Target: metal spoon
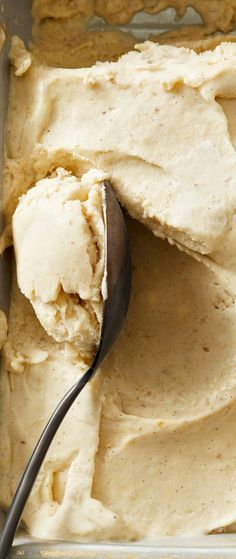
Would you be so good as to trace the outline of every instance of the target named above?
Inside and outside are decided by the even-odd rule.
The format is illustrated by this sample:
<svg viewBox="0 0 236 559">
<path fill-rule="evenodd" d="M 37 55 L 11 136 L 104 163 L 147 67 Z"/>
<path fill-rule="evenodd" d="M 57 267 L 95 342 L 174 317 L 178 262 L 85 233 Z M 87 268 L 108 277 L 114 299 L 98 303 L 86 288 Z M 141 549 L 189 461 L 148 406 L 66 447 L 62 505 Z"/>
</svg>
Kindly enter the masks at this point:
<svg viewBox="0 0 236 559">
<path fill-rule="evenodd" d="M 105 269 L 107 289 L 107 298 L 104 303 L 103 316 L 103 321 L 99 346 L 91 368 L 75 384 L 66 394 L 57 407 L 45 428 L 33 452 L 19 484 L 7 514 L 0 536 L 0 559 L 6 558 L 12 545 L 16 530 L 20 521 L 22 513 L 35 481 L 40 468 L 51 443 L 61 423 L 77 397 L 85 386 L 92 378 L 114 343 L 123 325 L 129 305 L 131 282 L 131 260 L 126 227 L 121 209 L 110 184 L 107 180 L 104 184 L 104 203 L 103 201 L 105 224 Z"/>
</svg>

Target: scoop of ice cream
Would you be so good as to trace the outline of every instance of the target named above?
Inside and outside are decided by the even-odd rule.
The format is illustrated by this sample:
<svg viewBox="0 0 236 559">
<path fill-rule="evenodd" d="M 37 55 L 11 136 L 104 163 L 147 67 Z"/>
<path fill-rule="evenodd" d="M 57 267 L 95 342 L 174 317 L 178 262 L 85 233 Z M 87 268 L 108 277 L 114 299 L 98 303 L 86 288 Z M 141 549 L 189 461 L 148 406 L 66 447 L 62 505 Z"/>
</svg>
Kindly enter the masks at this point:
<svg viewBox="0 0 236 559">
<path fill-rule="evenodd" d="M 100 171 L 89 171 L 80 180 L 63 169 L 58 169 L 53 175 L 40 181 L 22 197 L 13 217 L 13 234 L 16 259 L 18 284 L 23 294 L 31 301 L 38 318 L 45 330 L 59 342 L 72 342 L 80 352 L 88 352 L 98 344 L 102 317 L 102 284 L 104 269 L 104 227 L 102 201 L 102 183 L 104 176 Z"/>
</svg>

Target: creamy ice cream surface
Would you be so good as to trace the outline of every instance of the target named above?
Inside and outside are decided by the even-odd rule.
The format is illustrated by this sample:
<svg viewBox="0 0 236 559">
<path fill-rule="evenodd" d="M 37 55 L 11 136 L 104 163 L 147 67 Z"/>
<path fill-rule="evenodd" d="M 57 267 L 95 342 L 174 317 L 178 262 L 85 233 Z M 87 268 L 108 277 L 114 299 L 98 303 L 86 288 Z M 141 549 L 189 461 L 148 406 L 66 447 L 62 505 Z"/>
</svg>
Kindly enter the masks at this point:
<svg viewBox="0 0 236 559">
<path fill-rule="evenodd" d="M 234 110 L 236 91 L 234 68 L 236 60 L 236 44 L 224 43 L 214 50 L 198 54 L 188 49 L 147 43 L 137 46 L 137 50 L 121 57 L 118 62 L 99 64 L 91 68 L 69 69 L 48 68 L 40 65 L 34 65 L 23 78 L 14 82 L 15 93 L 19 99 L 26 97 L 20 111 L 13 101 L 9 119 L 8 142 L 11 158 L 17 158 L 18 166 L 12 169 L 13 177 L 12 188 L 7 193 L 11 212 L 14 196 L 22 186 L 19 167 L 25 175 L 26 167 L 42 173 L 38 163 L 43 159 L 45 166 L 50 167 L 52 159 L 57 160 L 66 152 L 83 161 L 87 159 L 88 165 L 105 171 L 112 180 L 120 201 L 132 216 L 146 224 L 156 235 L 168 239 L 184 249 L 208 258 L 231 271 L 235 269 L 236 228 L 235 224 L 236 202 L 235 178 L 236 174 L 235 135 L 235 121 Z M 14 123 L 16 119 L 21 123 L 23 143 L 14 132 Z M 39 106 L 44 106 L 46 110 L 39 112 Z M 27 177 L 22 185 L 27 189 Z"/>
<path fill-rule="evenodd" d="M 102 285 L 104 270 L 104 226 L 102 202 L 102 181 L 104 176 L 101 172 L 91 171 L 79 180 L 63 169 L 58 169 L 54 175 L 40 181 L 22 197 L 13 217 L 13 234 L 16 259 L 18 284 L 22 292 L 30 301 L 43 327 L 57 342 L 72 342 L 80 352 L 89 352 L 98 345 L 102 318 Z"/>
<path fill-rule="evenodd" d="M 3 365 L 1 374 L 0 469 L 0 503 L 6 509 L 25 465 L 37 439 L 61 397 L 88 368 L 87 351 L 97 342 L 101 322 L 102 282 L 104 262 L 104 227 L 101 203 L 101 182 L 107 176 L 126 211 L 133 263 L 132 297 L 128 317 L 122 334 L 92 382 L 83 391 L 63 423 L 47 455 L 23 515 L 26 528 L 33 536 L 54 539 L 131 541 L 169 535 L 193 536 L 219 530 L 234 531 L 236 519 L 236 275 L 236 82 L 235 77 L 236 45 L 230 35 L 224 44 L 220 35 L 204 39 L 209 32 L 229 31 L 235 20 L 235 0 L 195 0 L 191 3 L 206 20 L 207 26 L 185 27 L 178 36 L 174 31 L 160 37 L 162 43 L 173 40 L 178 46 L 147 42 L 134 48 L 135 38 L 119 28 L 95 31 L 92 18 L 94 14 L 120 26 L 129 21 L 139 9 L 155 14 L 168 5 L 167 0 L 123 2 L 34 0 L 33 7 L 33 39 L 29 52 L 18 38 L 14 38 L 10 55 L 12 70 L 7 128 L 4 204 L 6 227 L 0 246 L 14 242 L 17 272 L 13 277 L 8 335 L 3 347 Z M 184 15 L 188 0 L 175 0 L 178 16 Z M 181 42 L 194 44 L 198 52 L 181 47 Z"/>
</svg>

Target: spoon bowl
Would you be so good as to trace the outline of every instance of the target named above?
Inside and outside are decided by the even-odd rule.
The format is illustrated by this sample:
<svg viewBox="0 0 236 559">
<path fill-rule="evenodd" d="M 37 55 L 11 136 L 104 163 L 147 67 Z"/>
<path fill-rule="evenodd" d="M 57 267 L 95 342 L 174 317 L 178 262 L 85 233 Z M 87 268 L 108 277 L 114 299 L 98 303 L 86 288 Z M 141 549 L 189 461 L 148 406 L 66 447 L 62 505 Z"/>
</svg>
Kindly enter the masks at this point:
<svg viewBox="0 0 236 559">
<path fill-rule="evenodd" d="M 103 207 L 105 226 L 105 255 L 104 290 L 107 297 L 104 297 L 103 318 L 99 345 L 91 367 L 72 387 L 66 394 L 59 404 L 49 420 L 29 460 L 8 511 L 0 536 L 0 558 L 5 559 L 8 555 L 10 549 L 27 500 L 32 489 L 38 473 L 46 454 L 55 435 L 65 416 L 80 393 L 93 376 L 113 345 L 121 330 L 125 320 L 129 305 L 131 285 L 131 260 L 129 244 L 126 227 L 122 211 L 109 181 L 104 181 L 103 186 Z"/>
</svg>

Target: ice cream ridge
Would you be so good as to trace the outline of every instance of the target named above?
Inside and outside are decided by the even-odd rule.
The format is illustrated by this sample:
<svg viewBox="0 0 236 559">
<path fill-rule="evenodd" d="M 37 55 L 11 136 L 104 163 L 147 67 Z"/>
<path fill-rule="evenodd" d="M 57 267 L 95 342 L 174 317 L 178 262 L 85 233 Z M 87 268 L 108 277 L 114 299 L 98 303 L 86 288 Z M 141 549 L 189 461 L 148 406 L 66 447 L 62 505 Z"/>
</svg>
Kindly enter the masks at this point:
<svg viewBox="0 0 236 559">
<path fill-rule="evenodd" d="M 85 541 L 112 541 L 155 540 L 158 536 L 210 534 L 214 531 L 235 531 L 236 513 L 236 479 L 235 456 L 236 418 L 235 346 L 236 326 L 235 283 L 236 207 L 236 44 L 228 41 L 209 51 L 209 39 L 201 41 L 201 54 L 185 47 L 146 42 L 135 47 L 128 34 L 121 43 L 118 30 L 112 36 L 110 62 L 100 62 L 107 56 L 105 37 L 102 33 L 99 62 L 92 64 L 99 36 L 90 32 L 91 49 L 81 48 L 86 38 L 81 24 L 80 44 L 71 49 L 70 37 L 75 33 L 72 21 L 78 12 L 78 1 L 67 6 L 38 0 L 34 4 L 34 41 L 28 52 L 19 38 L 14 38 L 10 55 L 12 71 L 7 128 L 7 151 L 4 205 L 6 228 L 1 241 L 3 246 L 14 244 L 16 267 L 13 277 L 7 339 L 3 346 L 3 365 L 1 374 L 0 469 L 0 502 L 4 509 L 8 507 L 21 474 L 36 441 L 58 401 L 87 368 L 90 354 L 97 346 L 102 321 L 104 258 L 104 223 L 102 207 L 102 183 L 105 177 L 109 179 L 125 212 L 132 253 L 133 269 L 132 297 L 127 321 L 120 337 L 95 378 L 81 394 L 60 429 L 46 458 L 23 515 L 26 530 L 35 537 Z M 97 16 L 106 10 L 108 19 L 125 18 L 122 10 L 115 11 L 113 2 L 81 3 L 81 16 L 88 22 L 96 3 Z M 65 54 L 55 47 L 59 28 Z M 125 17 L 132 18 L 131 6 L 132 2 Z M 178 1 L 178 10 L 187 5 Z M 113 55 L 119 42 L 118 56 Z"/>
</svg>

